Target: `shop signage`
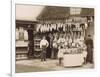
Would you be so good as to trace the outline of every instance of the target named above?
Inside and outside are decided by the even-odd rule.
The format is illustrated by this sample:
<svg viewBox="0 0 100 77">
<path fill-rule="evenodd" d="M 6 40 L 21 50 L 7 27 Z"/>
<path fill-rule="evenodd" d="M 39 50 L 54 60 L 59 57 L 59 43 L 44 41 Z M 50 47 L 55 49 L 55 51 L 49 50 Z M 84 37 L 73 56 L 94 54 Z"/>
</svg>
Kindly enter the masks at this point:
<svg viewBox="0 0 100 77">
<path fill-rule="evenodd" d="M 75 23 L 73 22 L 78 23 L 83 23 L 87 22 L 87 18 L 85 17 L 71 17 L 68 19 L 66 19 L 66 22 L 71 23 Z"/>
<path fill-rule="evenodd" d="M 71 7 L 70 10 L 70 15 L 76 15 L 81 13 L 81 8 L 76 7 L 78 8 L 75 7 Z"/>
</svg>

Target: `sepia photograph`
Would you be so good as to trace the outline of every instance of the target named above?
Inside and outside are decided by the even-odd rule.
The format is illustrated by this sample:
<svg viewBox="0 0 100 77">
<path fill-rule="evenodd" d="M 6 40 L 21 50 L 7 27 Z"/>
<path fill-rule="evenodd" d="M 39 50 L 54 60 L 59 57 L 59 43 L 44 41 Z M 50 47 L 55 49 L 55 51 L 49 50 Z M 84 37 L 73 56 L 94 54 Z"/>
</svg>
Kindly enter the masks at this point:
<svg viewBox="0 0 100 77">
<path fill-rule="evenodd" d="M 15 7 L 15 72 L 17 73 L 36 72 L 54 71 L 69 70 L 79 70 L 90 69 L 94 69 L 95 65 L 94 52 L 94 32 L 95 10 L 94 8 L 84 7 L 78 7 L 56 6 L 43 5 L 25 4 L 16 4 Z"/>
</svg>

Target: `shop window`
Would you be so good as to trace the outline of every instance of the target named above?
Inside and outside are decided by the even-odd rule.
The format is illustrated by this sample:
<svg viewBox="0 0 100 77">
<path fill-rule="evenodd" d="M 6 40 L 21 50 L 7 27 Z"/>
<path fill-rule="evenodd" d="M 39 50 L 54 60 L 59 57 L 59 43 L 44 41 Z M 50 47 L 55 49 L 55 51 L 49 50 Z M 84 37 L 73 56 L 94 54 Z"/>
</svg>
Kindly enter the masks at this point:
<svg viewBox="0 0 100 77">
<path fill-rule="evenodd" d="M 16 41 L 27 41 L 28 39 L 28 34 L 27 29 L 26 31 L 23 27 L 19 27 L 19 28 L 20 29 L 16 28 Z"/>
<path fill-rule="evenodd" d="M 23 27 L 19 27 L 19 40 L 22 41 L 24 40 L 24 31 Z"/>
</svg>

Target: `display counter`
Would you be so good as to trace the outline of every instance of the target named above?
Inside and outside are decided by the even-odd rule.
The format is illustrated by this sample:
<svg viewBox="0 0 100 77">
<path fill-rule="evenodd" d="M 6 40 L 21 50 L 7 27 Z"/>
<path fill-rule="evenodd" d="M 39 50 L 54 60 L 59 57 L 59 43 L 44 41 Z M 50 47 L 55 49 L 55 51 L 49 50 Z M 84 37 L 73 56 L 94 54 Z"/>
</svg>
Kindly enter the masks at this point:
<svg viewBox="0 0 100 77">
<path fill-rule="evenodd" d="M 74 49 L 69 49 L 72 51 L 67 51 L 71 53 L 65 53 L 63 59 L 63 63 L 64 67 L 68 67 L 79 66 L 83 65 L 85 59 L 87 55 L 87 51 L 83 50 L 78 48 L 79 49 L 76 48 Z"/>
<path fill-rule="evenodd" d="M 77 66 L 81 66 L 83 64 L 84 60 L 83 54 L 81 53 L 79 54 L 65 54 L 64 56 L 63 63 L 64 67 L 68 67 Z"/>
</svg>

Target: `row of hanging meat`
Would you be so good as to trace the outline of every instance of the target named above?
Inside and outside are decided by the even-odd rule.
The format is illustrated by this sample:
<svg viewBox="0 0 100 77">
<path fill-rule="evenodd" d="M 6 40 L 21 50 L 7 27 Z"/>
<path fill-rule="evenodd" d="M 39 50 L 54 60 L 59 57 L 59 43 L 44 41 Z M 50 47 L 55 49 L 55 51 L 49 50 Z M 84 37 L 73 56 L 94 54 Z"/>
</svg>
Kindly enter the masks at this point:
<svg viewBox="0 0 100 77">
<path fill-rule="evenodd" d="M 73 23 L 75 24 L 71 23 L 61 23 L 49 24 L 51 23 L 47 24 L 48 23 L 44 24 L 37 24 L 36 31 L 39 32 L 51 32 L 55 30 L 58 31 L 82 31 L 83 29 L 87 29 L 88 26 L 87 23 Z"/>
</svg>

